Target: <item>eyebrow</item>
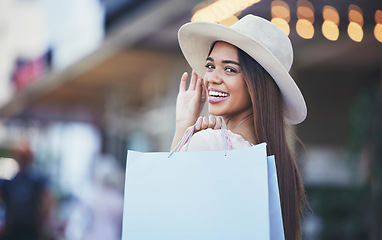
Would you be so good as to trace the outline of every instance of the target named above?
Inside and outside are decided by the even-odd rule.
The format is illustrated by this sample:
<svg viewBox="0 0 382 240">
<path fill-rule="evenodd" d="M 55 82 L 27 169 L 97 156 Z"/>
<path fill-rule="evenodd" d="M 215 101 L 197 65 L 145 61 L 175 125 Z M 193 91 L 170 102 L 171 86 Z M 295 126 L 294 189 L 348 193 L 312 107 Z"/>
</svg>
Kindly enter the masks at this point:
<svg viewBox="0 0 382 240">
<path fill-rule="evenodd" d="M 232 60 L 223 60 L 222 63 L 229 63 L 234 64 L 239 66 L 241 65 L 237 62 Z M 214 62 L 214 59 L 210 57 L 207 57 L 206 61 L 207 60 Z"/>
</svg>

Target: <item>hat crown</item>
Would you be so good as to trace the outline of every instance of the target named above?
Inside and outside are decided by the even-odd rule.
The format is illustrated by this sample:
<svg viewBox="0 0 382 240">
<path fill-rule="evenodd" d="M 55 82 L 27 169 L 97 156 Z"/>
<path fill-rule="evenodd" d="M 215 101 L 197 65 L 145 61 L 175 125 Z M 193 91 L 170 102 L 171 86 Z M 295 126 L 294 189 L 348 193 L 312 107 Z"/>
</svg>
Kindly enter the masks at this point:
<svg viewBox="0 0 382 240">
<path fill-rule="evenodd" d="M 261 44 L 272 53 L 277 60 L 282 64 L 287 71 L 289 71 L 292 65 L 293 59 L 293 50 L 292 45 L 287 35 L 278 27 L 274 24 L 262 18 L 252 15 L 247 15 L 241 19 L 237 22 L 231 26 L 231 28 L 245 35 Z"/>
</svg>

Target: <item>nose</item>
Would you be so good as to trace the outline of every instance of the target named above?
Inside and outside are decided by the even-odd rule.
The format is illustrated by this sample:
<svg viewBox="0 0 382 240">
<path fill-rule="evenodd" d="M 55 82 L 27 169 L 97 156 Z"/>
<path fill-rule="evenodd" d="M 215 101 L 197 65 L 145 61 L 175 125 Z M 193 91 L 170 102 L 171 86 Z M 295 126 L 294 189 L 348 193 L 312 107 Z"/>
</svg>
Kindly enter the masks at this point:
<svg viewBox="0 0 382 240">
<path fill-rule="evenodd" d="M 220 84 L 222 83 L 222 79 L 220 75 L 216 73 L 216 71 L 213 72 L 205 74 L 208 76 L 205 76 L 209 84 Z"/>
</svg>

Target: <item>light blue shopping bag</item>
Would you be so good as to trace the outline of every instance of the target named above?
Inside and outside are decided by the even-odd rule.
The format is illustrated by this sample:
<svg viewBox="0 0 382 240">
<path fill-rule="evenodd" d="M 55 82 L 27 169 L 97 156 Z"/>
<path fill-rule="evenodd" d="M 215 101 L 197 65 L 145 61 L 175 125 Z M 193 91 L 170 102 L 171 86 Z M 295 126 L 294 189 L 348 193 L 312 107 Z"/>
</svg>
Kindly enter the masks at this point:
<svg viewBox="0 0 382 240">
<path fill-rule="evenodd" d="M 128 151 L 128 165 L 126 171 L 122 240 L 207 240 L 215 239 L 219 240 L 246 239 L 277 240 L 284 239 L 282 220 L 274 158 L 266 156 L 266 144 L 264 143 L 247 148 L 228 151 L 176 152 L 170 158 L 168 152 L 147 153 Z"/>
</svg>

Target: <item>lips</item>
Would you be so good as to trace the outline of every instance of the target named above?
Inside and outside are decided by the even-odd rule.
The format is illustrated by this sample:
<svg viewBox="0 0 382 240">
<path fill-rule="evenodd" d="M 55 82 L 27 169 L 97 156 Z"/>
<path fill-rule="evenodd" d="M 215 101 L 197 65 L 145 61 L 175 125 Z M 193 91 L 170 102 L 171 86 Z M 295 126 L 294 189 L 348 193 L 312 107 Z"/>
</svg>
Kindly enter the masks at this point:
<svg viewBox="0 0 382 240">
<path fill-rule="evenodd" d="M 208 98 L 209 103 L 214 104 L 219 103 L 229 98 L 229 94 L 221 90 L 213 88 L 209 88 L 208 93 L 209 93 Z"/>
</svg>

